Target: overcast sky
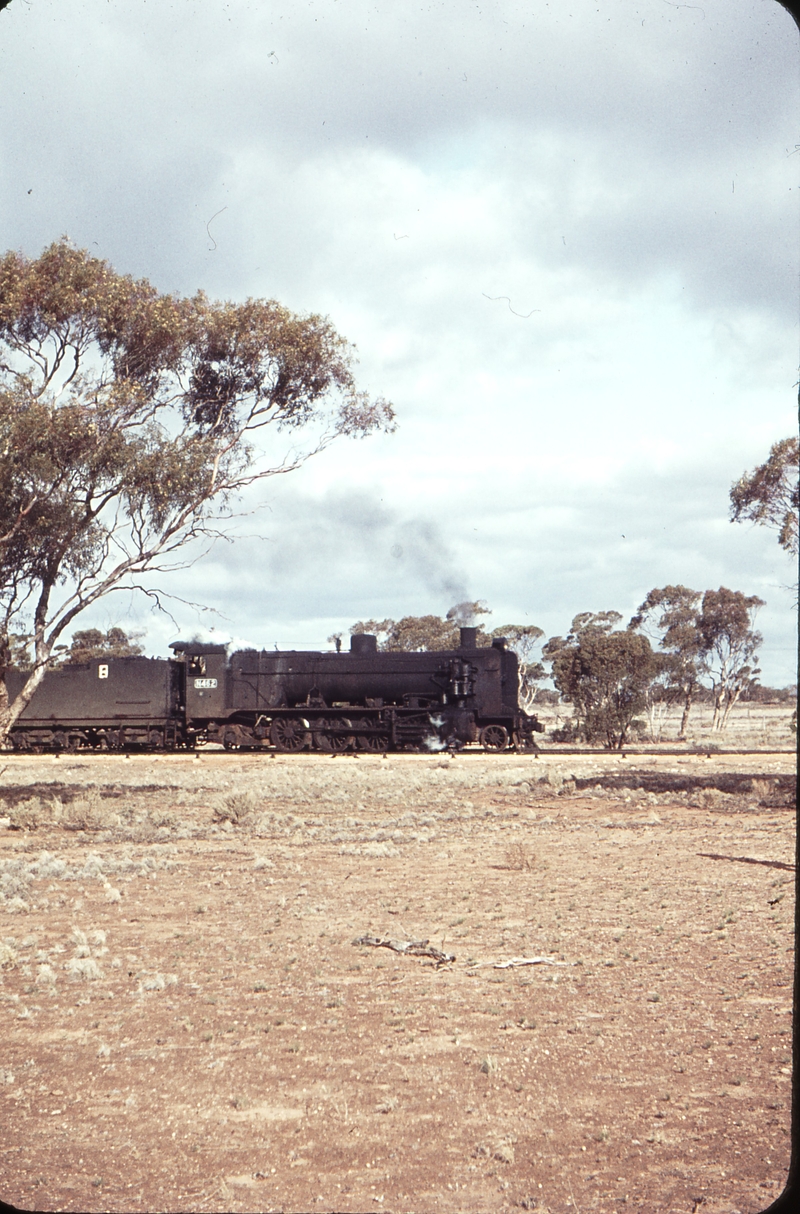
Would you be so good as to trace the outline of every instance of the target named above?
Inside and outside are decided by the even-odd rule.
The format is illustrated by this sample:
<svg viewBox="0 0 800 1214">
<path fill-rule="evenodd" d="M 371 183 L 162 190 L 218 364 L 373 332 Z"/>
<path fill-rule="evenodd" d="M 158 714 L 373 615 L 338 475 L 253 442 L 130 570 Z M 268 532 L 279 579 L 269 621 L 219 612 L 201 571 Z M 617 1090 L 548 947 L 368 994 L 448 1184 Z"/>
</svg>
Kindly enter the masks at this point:
<svg viewBox="0 0 800 1214">
<path fill-rule="evenodd" d="M 3 246 L 34 256 L 61 235 L 165 291 L 276 298 L 298 312 L 324 312 L 359 349 L 361 386 L 394 401 L 400 425 L 396 435 L 335 444 L 299 472 L 263 485 L 256 500 L 266 506 L 191 570 L 162 582 L 166 590 L 214 609 L 206 614 L 176 603 L 173 623 L 120 596 L 104 606 L 91 622 L 146 627 L 150 653 L 204 625 L 259 645 L 318 645 L 358 619 L 445 611 L 458 599 L 484 599 L 493 610 L 489 626 L 525 621 L 562 634 L 577 611 L 615 609 L 628 618 L 653 586 L 728 587 L 763 597 L 763 682 L 794 682 L 793 566 L 770 531 L 728 523 L 729 485 L 796 427 L 798 343 L 798 30 L 776 0 L 595 0 L 470 3 L 465 0 L 318 0 L 306 3 L 164 0 L 14 0 L 0 15 L 0 216 Z"/>
</svg>

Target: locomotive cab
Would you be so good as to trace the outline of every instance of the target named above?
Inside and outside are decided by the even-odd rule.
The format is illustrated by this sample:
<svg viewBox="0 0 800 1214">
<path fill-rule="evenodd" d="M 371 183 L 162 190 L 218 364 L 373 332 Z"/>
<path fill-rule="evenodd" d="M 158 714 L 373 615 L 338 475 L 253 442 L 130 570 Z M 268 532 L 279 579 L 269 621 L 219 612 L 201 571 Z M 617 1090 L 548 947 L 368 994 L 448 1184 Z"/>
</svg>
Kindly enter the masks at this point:
<svg viewBox="0 0 800 1214">
<path fill-rule="evenodd" d="M 185 704 L 187 720 L 193 722 L 204 722 L 226 715 L 227 658 L 226 649 L 223 645 L 197 642 L 174 642 L 169 645 L 176 657 L 185 663 L 186 673 L 186 697 Z"/>
</svg>

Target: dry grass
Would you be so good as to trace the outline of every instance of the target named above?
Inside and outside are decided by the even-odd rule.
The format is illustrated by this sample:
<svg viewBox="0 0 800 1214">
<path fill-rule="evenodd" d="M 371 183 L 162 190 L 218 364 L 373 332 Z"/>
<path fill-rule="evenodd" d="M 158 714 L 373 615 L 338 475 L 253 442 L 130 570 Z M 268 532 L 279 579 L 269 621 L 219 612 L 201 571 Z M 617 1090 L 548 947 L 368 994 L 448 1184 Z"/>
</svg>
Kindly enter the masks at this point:
<svg viewBox="0 0 800 1214">
<path fill-rule="evenodd" d="M 499 867 L 514 871 L 533 871 L 537 859 L 534 854 L 520 842 L 515 842 L 506 849 L 503 862 Z"/>
<path fill-rule="evenodd" d="M 110 883 L 110 875 L 122 886 L 133 881 L 149 878 L 160 871 L 170 871 L 177 865 L 173 854 L 166 850 L 156 854 L 146 851 L 137 853 L 110 847 L 82 854 L 71 851 L 65 855 L 42 849 L 36 857 L 24 853 L 0 859 L 0 910 L 10 914 L 26 914 L 36 905 L 49 906 L 53 894 L 57 902 L 66 900 L 66 887 L 59 883 L 96 883 L 102 888 L 105 901 L 111 904 L 121 903 L 123 891 Z M 76 947 L 87 946 L 85 940 Z"/>
<path fill-rule="evenodd" d="M 761 704 L 739 703 L 732 710 L 725 729 L 721 731 L 712 731 L 712 706 L 707 704 L 694 704 L 691 710 L 686 737 L 687 746 L 767 749 L 771 747 L 790 748 L 796 744 L 796 732 L 790 727 L 795 704 Z M 677 742 L 682 714 L 681 705 L 672 705 L 656 727 L 652 737 L 648 722 L 642 722 L 643 728 L 640 736 L 631 737 L 631 743 Z M 573 725 L 572 708 L 568 705 L 533 707 L 548 731 L 545 737 L 545 747 L 555 730 L 570 730 Z"/>
<path fill-rule="evenodd" d="M 10 1156 L 19 1201 L 57 1153 L 49 1198 L 68 1208 L 125 1208 L 131 1181 L 150 1208 L 263 1209 L 269 1176 L 269 1208 L 323 1208 L 364 1209 L 385 1192 L 385 1208 L 497 1209 L 600 1209 L 622 1174 L 630 1180 L 630 1204 L 655 1210 L 652 1183 L 670 1185 L 669 1208 L 683 1208 L 685 1151 L 691 1143 L 698 1186 L 741 1150 L 755 1185 L 766 1173 L 759 1160 L 783 1147 L 762 1106 L 781 1092 L 787 992 L 771 985 L 787 974 L 791 919 L 790 877 L 763 864 L 791 852 L 775 773 L 754 760 L 732 785 L 724 762 L 699 758 L 645 764 L 616 756 L 329 760 L 311 756 L 270 761 L 238 755 L 221 758 L 53 763 L 62 783 L 21 796 L 0 785 L 0 799 L 41 802 L 40 826 L 0 833 L 0 924 L 0 999 L 8 1030 L 4 1096 L 29 1102 L 33 1154 Z M 427 939 L 458 956 L 449 968 L 375 949 L 356 959 L 349 941 L 363 932 L 399 939 Z M 742 1018 L 714 1059 L 728 1098 L 716 1097 L 699 1035 Z M 81 1094 L 60 1139 L 48 1118 L 66 1104 L 53 1088 Z M 543 953 L 565 964 L 496 971 L 492 963 Z M 648 1109 L 668 1086 L 673 1092 L 668 1126 L 651 1128 Z M 635 783 L 654 772 L 685 780 L 678 791 L 654 792 Z M 83 826 L 65 829 L 53 802 L 82 802 Z M 51 767 L 16 764 L 3 778 L 35 785 Z M 105 1165 L 133 1140 L 142 1155 L 115 1170 Z M 743 1186 L 725 1182 L 738 1209 L 755 1210 Z M 97 807 L 119 817 L 119 825 L 91 829 Z M 560 1175 L 562 1162 L 576 1188 L 573 1200 Z M 90 789 L 100 770 L 114 782 Z M 63 1174 L 85 1186 L 66 1193 Z"/>
<path fill-rule="evenodd" d="M 212 809 L 212 817 L 214 822 L 218 824 L 229 822 L 234 825 L 239 826 L 252 823 L 258 807 L 263 800 L 254 791 L 246 790 L 221 797 L 214 802 Z"/>
</svg>

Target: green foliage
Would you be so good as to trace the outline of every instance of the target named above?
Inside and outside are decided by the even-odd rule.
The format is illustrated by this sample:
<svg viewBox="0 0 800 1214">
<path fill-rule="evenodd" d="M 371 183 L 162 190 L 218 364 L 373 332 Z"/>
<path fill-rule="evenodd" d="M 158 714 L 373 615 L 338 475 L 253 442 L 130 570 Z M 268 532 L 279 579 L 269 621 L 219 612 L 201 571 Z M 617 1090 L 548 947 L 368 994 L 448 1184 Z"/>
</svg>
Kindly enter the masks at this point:
<svg viewBox="0 0 800 1214">
<path fill-rule="evenodd" d="M 458 648 L 460 640 L 459 627 L 468 625 L 479 615 L 491 614 L 488 608 L 482 601 L 457 604 L 449 610 L 444 618 L 435 615 L 407 616 L 397 621 L 392 619 L 359 621 L 350 630 L 353 635 L 366 633 L 378 636 L 378 648 L 383 651 L 403 651 L 412 652 L 450 650 Z M 478 626 L 477 646 L 487 646 L 491 644 L 491 637 L 482 626 Z"/>
<path fill-rule="evenodd" d="M 702 640 L 702 669 L 710 682 L 714 700 L 713 730 L 724 728 L 731 710 L 742 694 L 756 679 L 760 671 L 757 665 L 757 651 L 764 639 L 753 627 L 757 612 L 766 603 L 756 596 L 748 596 L 722 587 L 717 591 L 705 591 L 697 624 Z"/>
<path fill-rule="evenodd" d="M 777 528 L 780 545 L 793 556 L 798 556 L 798 512 L 800 508 L 800 440 L 795 436 L 774 443 L 766 462 L 740 478 L 730 489 L 731 521 L 749 521 Z"/>
<path fill-rule="evenodd" d="M 105 634 L 100 630 L 95 628 L 77 631 L 72 636 L 70 646 L 61 656 L 59 664 L 67 664 L 84 663 L 100 657 L 117 658 L 142 655 L 143 651 L 142 647 L 136 643 L 137 633 L 130 636 L 120 627 L 112 627 Z"/>
<path fill-rule="evenodd" d="M 563 699 L 573 704 L 580 734 L 588 744 L 601 741 L 608 748 L 621 748 L 626 740 L 635 716 L 646 707 L 646 693 L 658 671 L 658 662 L 647 638 L 630 630 L 614 631 L 614 626 L 623 618 L 616 612 L 577 614 L 567 638 L 551 637 L 543 648 L 543 657 L 552 664 L 552 677 Z"/>
<path fill-rule="evenodd" d="M 797 700 L 797 685 L 793 684 L 782 688 L 776 688 L 763 685 L 757 682 L 752 682 L 742 694 L 741 699 L 749 703 L 774 704 L 794 704 Z"/>
<path fill-rule="evenodd" d="M 716 591 L 708 590 L 704 594 L 680 585 L 652 590 L 629 624 L 629 630 L 646 630 L 659 638 L 659 648 L 665 660 L 659 676 L 667 699 L 681 695 L 685 706 L 679 734 L 684 735 L 692 702 L 697 696 L 703 679 L 708 679 L 714 708 L 712 730 L 724 728 L 731 710 L 743 693 L 754 684 L 759 673 L 755 653 L 764 638 L 752 628 L 756 613 L 764 604 L 761 599 L 722 587 Z"/>
<path fill-rule="evenodd" d="M 32 657 L 30 648 L 31 642 L 31 637 L 23 633 L 12 633 L 7 639 L 7 664 L 22 670 L 30 669 L 32 662 Z"/>
<path fill-rule="evenodd" d="M 656 695 L 666 704 L 680 699 L 684 704 L 679 733 L 680 738 L 685 736 L 692 704 L 696 698 L 700 684 L 703 639 L 698 626 L 698 612 L 701 594 L 680 584 L 652 589 L 627 627 L 631 630 L 642 630 L 658 641 L 661 664 L 655 683 L 647 695 L 652 727 L 654 702 Z"/>
<path fill-rule="evenodd" d="M 63 631 L 82 610 L 115 588 L 142 588 L 137 578 L 147 570 L 177 568 L 187 560 L 182 550 L 196 540 L 212 541 L 221 531 L 241 490 L 259 479 L 294 469 L 337 437 L 393 429 L 392 406 L 358 391 L 353 377 L 354 349 L 323 316 L 296 316 L 274 301 L 214 302 L 201 293 L 190 299 L 161 294 L 146 281 L 124 276 L 63 239 L 33 261 L 15 252 L 0 258 L 0 602 L 0 676 L 10 656 L 10 633 L 23 630 L 32 637 L 31 677 L 16 707 L 3 705 L 4 684 L 0 681 L 0 740 L 35 689 Z"/>
</svg>

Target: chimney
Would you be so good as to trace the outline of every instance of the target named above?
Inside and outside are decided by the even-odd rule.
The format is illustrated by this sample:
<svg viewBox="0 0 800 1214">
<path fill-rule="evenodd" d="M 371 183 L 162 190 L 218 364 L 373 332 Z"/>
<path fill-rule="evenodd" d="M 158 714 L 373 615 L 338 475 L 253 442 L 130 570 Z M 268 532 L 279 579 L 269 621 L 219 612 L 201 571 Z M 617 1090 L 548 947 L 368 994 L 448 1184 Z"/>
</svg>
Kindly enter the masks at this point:
<svg viewBox="0 0 800 1214">
<path fill-rule="evenodd" d="M 477 639 L 478 627 L 460 627 L 460 648 L 465 649 L 473 649 L 477 648 Z"/>
<path fill-rule="evenodd" d="M 377 636 L 370 634 L 354 634 L 351 636 L 350 649 L 351 654 L 355 656 L 368 656 L 377 653 Z"/>
</svg>

